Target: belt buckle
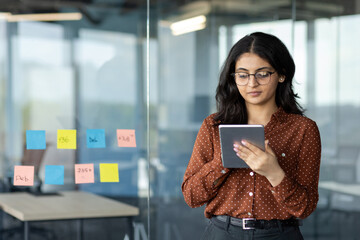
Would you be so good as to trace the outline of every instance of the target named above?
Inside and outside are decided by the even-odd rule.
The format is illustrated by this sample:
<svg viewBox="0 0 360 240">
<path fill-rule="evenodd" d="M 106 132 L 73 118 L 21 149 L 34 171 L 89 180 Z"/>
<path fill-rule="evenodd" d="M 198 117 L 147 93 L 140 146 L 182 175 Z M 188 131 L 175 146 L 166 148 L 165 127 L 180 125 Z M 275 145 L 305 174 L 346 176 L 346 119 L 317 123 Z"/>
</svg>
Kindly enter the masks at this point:
<svg viewBox="0 0 360 240">
<path fill-rule="evenodd" d="M 255 229 L 255 227 L 246 227 L 246 221 L 251 220 L 255 220 L 255 218 L 243 218 L 242 221 L 242 227 L 244 230 Z"/>
</svg>

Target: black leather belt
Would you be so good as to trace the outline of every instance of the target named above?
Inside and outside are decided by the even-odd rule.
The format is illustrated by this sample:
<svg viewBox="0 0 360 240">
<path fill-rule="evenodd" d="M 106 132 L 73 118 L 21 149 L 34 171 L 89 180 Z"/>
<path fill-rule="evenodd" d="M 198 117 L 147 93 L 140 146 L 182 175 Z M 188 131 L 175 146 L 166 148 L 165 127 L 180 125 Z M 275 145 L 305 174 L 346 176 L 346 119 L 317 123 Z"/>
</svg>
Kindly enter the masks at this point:
<svg viewBox="0 0 360 240">
<path fill-rule="evenodd" d="M 246 230 L 247 229 L 268 229 L 272 228 L 279 227 L 279 223 L 282 226 L 301 226 L 302 224 L 301 220 L 297 219 L 277 220 L 276 219 L 270 220 L 257 220 L 253 218 L 237 218 L 224 215 L 219 215 L 221 216 L 214 216 L 217 220 L 227 223 L 229 217 L 230 219 L 229 223 L 235 226 L 239 226 Z"/>
</svg>

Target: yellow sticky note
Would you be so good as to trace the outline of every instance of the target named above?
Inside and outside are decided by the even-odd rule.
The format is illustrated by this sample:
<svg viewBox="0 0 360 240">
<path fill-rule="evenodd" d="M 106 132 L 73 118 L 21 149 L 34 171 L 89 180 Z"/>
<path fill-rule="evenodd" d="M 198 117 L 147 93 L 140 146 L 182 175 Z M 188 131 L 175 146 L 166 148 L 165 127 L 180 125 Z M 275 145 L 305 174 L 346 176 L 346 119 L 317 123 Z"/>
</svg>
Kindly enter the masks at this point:
<svg viewBox="0 0 360 240">
<path fill-rule="evenodd" d="M 102 163 L 99 164 L 100 174 L 100 182 L 119 182 L 118 164 Z"/>
<path fill-rule="evenodd" d="M 60 149 L 76 149 L 77 146 L 76 141 L 76 130 L 59 130 L 61 129 L 57 130 L 57 148 Z"/>
</svg>

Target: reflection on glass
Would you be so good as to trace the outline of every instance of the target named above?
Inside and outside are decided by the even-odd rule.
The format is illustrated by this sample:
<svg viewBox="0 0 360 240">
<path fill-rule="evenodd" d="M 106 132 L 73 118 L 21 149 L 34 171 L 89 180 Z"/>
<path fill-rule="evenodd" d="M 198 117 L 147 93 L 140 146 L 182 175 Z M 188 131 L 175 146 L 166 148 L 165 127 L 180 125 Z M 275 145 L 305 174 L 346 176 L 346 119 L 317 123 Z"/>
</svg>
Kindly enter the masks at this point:
<svg viewBox="0 0 360 240">
<path fill-rule="evenodd" d="M 349 0 L 339 3 L 323 3 L 321 12 L 318 5 L 314 2 L 300 6 L 298 2 L 292 1 L 297 3 L 295 11 L 291 11 L 291 4 L 279 6 L 274 2 L 268 4 L 260 3 L 256 5 L 235 2 L 226 4 L 212 3 L 211 14 L 207 15 L 207 25 L 205 29 L 177 36 L 172 35 L 170 29 L 162 22 L 185 16 L 185 11 L 190 16 L 197 8 L 187 9 L 190 3 L 177 8 L 179 12 L 174 12 L 158 4 L 157 51 L 152 56 L 158 55 L 156 63 L 159 70 L 159 78 L 151 79 L 151 83 L 156 81 L 158 85 L 159 104 L 156 110 L 156 119 L 151 123 L 156 126 L 158 140 L 156 149 L 151 152 L 156 156 L 152 159 L 154 175 L 152 179 L 153 201 L 158 214 L 152 218 L 155 226 L 168 226 L 165 230 L 160 227 L 156 227 L 156 239 L 165 239 L 176 236 L 183 238 L 200 238 L 204 226 L 202 209 L 188 209 L 184 203 L 180 188 L 182 177 L 189 159 L 193 144 L 200 125 L 199 119 L 215 111 L 214 95 L 220 69 L 230 47 L 241 37 L 251 32 L 262 31 L 274 34 L 280 38 L 292 53 L 297 67 L 294 80 L 294 91 L 300 95 L 299 103 L 307 110 L 305 114 L 317 122 L 322 136 L 322 157 L 318 210 L 306 220 L 302 230 L 306 239 L 319 239 L 338 235 L 338 239 L 355 238 L 356 228 L 349 219 L 349 231 L 344 233 L 334 227 L 341 222 L 335 218 L 349 216 L 349 212 L 358 210 L 360 198 L 357 193 L 360 182 L 360 159 L 358 121 L 360 119 L 358 86 L 360 82 L 353 74 L 355 67 L 360 61 L 359 47 L 356 43 L 360 38 L 360 31 L 355 27 L 359 20 L 359 16 Z M 354 212 L 351 217 L 359 219 L 358 212 Z M 169 220 L 175 213 L 179 220 Z"/>
</svg>

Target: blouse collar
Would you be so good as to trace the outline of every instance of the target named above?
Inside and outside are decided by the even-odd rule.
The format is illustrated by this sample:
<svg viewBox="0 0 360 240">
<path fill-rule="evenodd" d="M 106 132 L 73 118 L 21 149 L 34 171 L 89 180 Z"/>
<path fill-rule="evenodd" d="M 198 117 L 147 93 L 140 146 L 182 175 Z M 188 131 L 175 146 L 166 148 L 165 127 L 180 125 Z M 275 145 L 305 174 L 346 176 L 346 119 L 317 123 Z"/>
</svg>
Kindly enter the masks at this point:
<svg viewBox="0 0 360 240">
<path fill-rule="evenodd" d="M 287 116 L 288 114 L 284 111 L 282 107 L 279 107 L 277 111 L 272 115 L 272 118 L 274 118 L 281 123 L 282 123 L 286 122 L 287 118 Z"/>
</svg>

